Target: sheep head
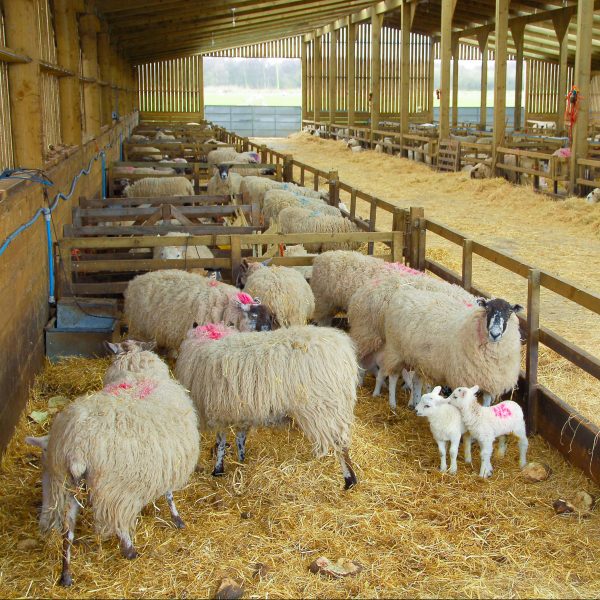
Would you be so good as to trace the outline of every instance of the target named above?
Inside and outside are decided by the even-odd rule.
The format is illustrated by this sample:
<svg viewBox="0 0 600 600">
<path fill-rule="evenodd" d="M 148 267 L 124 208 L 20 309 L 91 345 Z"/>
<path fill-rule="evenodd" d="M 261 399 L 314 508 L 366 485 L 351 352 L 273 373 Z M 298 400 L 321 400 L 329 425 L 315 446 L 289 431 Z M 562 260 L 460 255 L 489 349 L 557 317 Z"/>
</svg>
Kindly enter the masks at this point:
<svg viewBox="0 0 600 600">
<path fill-rule="evenodd" d="M 447 402 L 447 399 L 441 395 L 441 386 L 436 386 L 432 391 L 422 396 L 415 409 L 417 416 L 427 416 L 431 414 L 440 403 Z"/>
<path fill-rule="evenodd" d="M 122 355 L 131 352 L 151 351 L 157 346 L 155 341 L 146 342 L 129 339 L 119 343 L 114 343 L 106 341 L 104 343 L 104 347 L 111 353 L 117 355 Z"/>
<path fill-rule="evenodd" d="M 523 310 L 522 306 L 518 304 L 513 305 L 502 299 L 496 298 L 489 300 L 482 298 L 477 298 L 477 305 L 485 310 L 485 314 L 487 337 L 487 341 L 495 343 L 500 341 L 505 331 L 511 316 L 515 313 Z"/>
<path fill-rule="evenodd" d="M 476 385 L 471 388 L 465 387 L 459 387 L 454 390 L 448 399 L 449 403 L 454 406 L 460 409 L 476 401 L 477 393 L 479 391 L 479 387 Z"/>
</svg>

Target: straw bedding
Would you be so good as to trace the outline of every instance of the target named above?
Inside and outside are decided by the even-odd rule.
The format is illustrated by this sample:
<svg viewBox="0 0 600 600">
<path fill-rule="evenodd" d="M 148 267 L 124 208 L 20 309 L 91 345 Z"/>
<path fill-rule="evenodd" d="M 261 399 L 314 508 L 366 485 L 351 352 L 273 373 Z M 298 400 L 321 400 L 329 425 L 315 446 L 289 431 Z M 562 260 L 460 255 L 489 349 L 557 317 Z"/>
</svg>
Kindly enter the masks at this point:
<svg viewBox="0 0 600 600">
<path fill-rule="evenodd" d="M 274 149 L 291 153 L 295 159 L 323 170 L 337 169 L 341 181 L 403 207 L 423 205 L 426 215 L 478 241 L 596 293 L 600 290 L 600 204 L 590 205 L 580 198 L 569 198 L 561 202 L 537 193 L 529 187 L 512 185 L 503 179 L 471 180 L 468 173 L 437 173 L 424 164 L 371 151 L 356 154 L 349 151 L 342 142 L 317 138 L 304 133 L 267 141 Z M 539 375 L 540 382 L 572 404 L 583 416 L 598 423 L 598 399 L 600 395 L 600 383 L 542 346 L 542 362 Z M 600 346 L 600 317 L 553 293 L 541 290 L 541 324 L 596 356 Z M 474 284 L 492 294 L 526 306 L 527 280 L 474 255 L 473 262 Z M 427 256 L 458 272 L 461 267 L 461 248 L 427 232 Z M 377 228 L 391 228 L 391 215 L 378 209 Z M 369 215 L 368 204 L 358 200 L 357 212 L 366 219 Z M 349 206 L 349 195 L 342 192 L 341 199 Z M 306 185 L 311 186 L 311 176 L 307 173 Z"/>
<path fill-rule="evenodd" d="M 59 573 L 59 537 L 42 540 L 37 533 L 37 505 L 41 501 L 39 453 L 21 442 L 26 434 L 40 435 L 47 428 L 23 417 L 5 456 L 0 477 L 0 597 L 212 597 L 223 577 L 230 577 L 244 585 L 245 597 L 597 597 L 600 593 L 597 557 L 598 509 L 585 516 L 557 517 L 552 510 L 552 501 L 583 489 L 597 497 L 600 491 L 539 438 L 532 438 L 529 459 L 548 463 L 554 472 L 548 482 L 526 484 L 518 473 L 516 443 L 510 443 L 506 459 L 495 459 L 492 480 L 479 480 L 477 451 L 472 469 L 459 459 L 459 472 L 455 477 L 438 473 L 438 453 L 426 423 L 404 408 L 401 398 L 397 417 L 389 412 L 386 399 L 371 399 L 372 379 L 367 379 L 366 388 L 361 388 L 351 454 L 360 480 L 356 489 L 343 493 L 335 458 L 313 459 L 309 443 L 294 429 L 261 430 L 249 437 L 247 465 L 237 465 L 231 455 L 227 477 L 216 479 L 209 475 L 212 466 L 206 439 L 201 459 L 202 469 L 175 498 L 187 529 L 173 529 L 164 499 L 142 512 L 135 541 L 141 557 L 131 562 L 121 559 L 115 539 L 101 542 L 94 536 L 89 510 L 82 511 L 73 556 L 74 587 L 67 591 L 54 585 Z M 99 388 L 107 360 L 72 359 L 46 369 L 37 379 L 27 411 L 46 408 L 50 396 L 72 396 Z M 344 556 L 365 566 L 358 576 L 336 581 L 308 572 L 309 564 L 322 554 L 333 560 Z M 257 563 L 266 565 L 261 578 L 254 575 Z"/>
</svg>

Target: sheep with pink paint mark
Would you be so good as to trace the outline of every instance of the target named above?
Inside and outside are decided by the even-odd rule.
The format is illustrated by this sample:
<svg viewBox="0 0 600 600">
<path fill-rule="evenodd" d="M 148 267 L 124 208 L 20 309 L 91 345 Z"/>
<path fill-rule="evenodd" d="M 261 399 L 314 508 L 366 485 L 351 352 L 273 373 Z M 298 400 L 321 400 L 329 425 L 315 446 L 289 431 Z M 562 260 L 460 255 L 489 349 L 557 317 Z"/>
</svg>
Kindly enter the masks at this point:
<svg viewBox="0 0 600 600">
<path fill-rule="evenodd" d="M 432 391 L 422 396 L 415 409 L 417 416 L 424 417 L 428 419 L 431 432 L 438 446 L 440 457 L 440 471 L 444 472 L 448 470 L 449 474 L 455 474 L 457 470 L 457 458 L 459 445 L 462 437 L 464 452 L 464 459 L 467 464 L 472 463 L 471 452 L 471 436 L 463 421 L 459 409 L 449 403 L 448 399 L 441 395 L 441 386 L 436 386 Z M 447 469 L 446 454 L 446 442 L 450 442 L 450 470 Z"/>
<path fill-rule="evenodd" d="M 493 471 L 491 460 L 495 438 L 499 438 L 498 456 L 503 457 L 506 451 L 506 435 L 513 434 L 518 438 L 519 452 L 519 463 L 521 468 L 526 467 L 528 443 L 523 412 L 520 406 L 515 402 L 509 400 L 490 407 L 481 406 L 477 400 L 478 385 L 470 388 L 460 387 L 455 389 L 449 399 L 450 404 L 460 411 L 463 422 L 470 433 L 479 443 L 481 458 L 480 477 L 485 478 L 490 477 Z"/>
</svg>

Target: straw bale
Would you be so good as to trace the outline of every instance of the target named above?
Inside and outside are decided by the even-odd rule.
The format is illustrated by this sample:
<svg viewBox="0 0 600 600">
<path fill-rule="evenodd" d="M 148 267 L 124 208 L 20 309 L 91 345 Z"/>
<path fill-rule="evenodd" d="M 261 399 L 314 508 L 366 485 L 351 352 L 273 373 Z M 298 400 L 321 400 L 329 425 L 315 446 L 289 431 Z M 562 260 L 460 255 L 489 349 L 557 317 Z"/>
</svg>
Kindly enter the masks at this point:
<svg viewBox="0 0 600 600">
<path fill-rule="evenodd" d="M 599 490 L 537 436 L 532 439 L 528 459 L 548 464 L 554 473 L 548 480 L 532 485 L 519 476 L 516 444 L 509 444 L 505 459 L 494 458 L 494 475 L 489 481 L 478 478 L 479 456 L 475 450 L 473 468 L 460 459 L 457 476 L 438 473 L 439 454 L 425 421 L 400 406 L 397 417 L 390 413 L 386 400 L 370 398 L 374 379 L 367 377 L 366 388 L 360 388 L 352 452 L 360 484 L 348 493 L 342 490 L 334 458 L 313 459 L 310 445 L 297 430 L 288 428 L 261 430 L 249 435 L 247 464 L 239 465 L 230 457 L 231 468 L 224 478 L 211 478 L 210 440 L 204 440 L 200 471 L 176 498 L 186 529 L 173 529 L 164 499 L 146 508 L 139 520 L 135 542 L 141 556 L 132 562 L 121 559 L 116 540 L 100 541 L 94 534 L 89 510 L 82 511 L 71 563 L 76 584 L 69 591 L 55 586 L 60 567 L 58 535 L 45 542 L 38 535 L 36 507 L 41 499 L 39 453 L 22 442 L 24 435 L 40 435 L 47 429 L 23 417 L 4 458 L 0 478 L 0 597 L 209 597 L 225 577 L 242 584 L 246 597 L 599 597 L 597 551 L 600 528 L 598 508 L 586 516 L 555 517 L 552 504 L 556 498 L 570 498 L 581 489 L 598 498 Z M 72 396 L 98 388 L 107 360 L 73 359 L 55 367 L 46 367 L 33 388 L 28 411 L 43 408 L 53 394 Z M 309 565 L 320 556 L 349 559 L 365 567 L 356 577 L 334 580 L 309 573 Z M 266 577 L 255 577 L 257 563 L 265 564 Z M 25 539 L 40 542 L 35 549 L 30 542 L 16 546 Z"/>
</svg>

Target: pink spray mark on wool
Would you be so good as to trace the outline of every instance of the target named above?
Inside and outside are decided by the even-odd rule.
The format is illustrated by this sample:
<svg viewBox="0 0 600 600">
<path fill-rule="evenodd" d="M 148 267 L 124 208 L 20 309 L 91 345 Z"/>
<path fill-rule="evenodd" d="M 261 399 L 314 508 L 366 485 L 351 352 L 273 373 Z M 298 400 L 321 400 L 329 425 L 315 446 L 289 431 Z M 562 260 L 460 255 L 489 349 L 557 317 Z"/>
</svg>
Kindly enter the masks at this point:
<svg viewBox="0 0 600 600">
<path fill-rule="evenodd" d="M 215 279 L 211 279 L 208 284 L 210 287 L 214 287 L 218 286 L 219 282 L 216 280 Z"/>
<path fill-rule="evenodd" d="M 407 266 L 401 263 L 385 263 L 383 266 L 384 270 L 398 272 L 406 274 L 423 276 L 425 274 L 420 271 Z"/>
<path fill-rule="evenodd" d="M 139 399 L 144 399 L 150 395 L 156 388 L 158 384 L 152 380 L 143 380 L 134 385 L 134 384 L 127 382 L 116 383 L 105 386 L 103 391 L 107 392 L 115 396 L 119 396 L 124 391 L 130 392 L 131 395 Z"/>
<path fill-rule="evenodd" d="M 463 300 L 464 303 L 466 307 L 471 308 L 473 307 L 473 304 L 472 303 L 465 300 Z"/>
<path fill-rule="evenodd" d="M 504 402 L 494 406 L 492 408 L 495 416 L 501 419 L 505 419 L 512 416 L 512 412 L 508 406 Z"/>
<path fill-rule="evenodd" d="M 196 327 L 194 331 L 194 336 L 197 340 L 204 341 L 210 341 L 219 340 L 235 332 L 232 328 L 226 326 L 222 323 L 210 323 L 208 324 Z"/>
<path fill-rule="evenodd" d="M 238 292 L 236 296 L 237 300 L 242 304 L 248 305 L 250 304 L 254 304 L 256 303 L 252 297 L 248 294 L 244 292 Z"/>
</svg>

